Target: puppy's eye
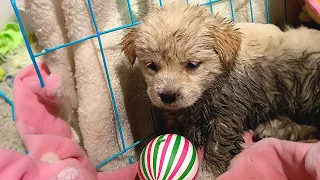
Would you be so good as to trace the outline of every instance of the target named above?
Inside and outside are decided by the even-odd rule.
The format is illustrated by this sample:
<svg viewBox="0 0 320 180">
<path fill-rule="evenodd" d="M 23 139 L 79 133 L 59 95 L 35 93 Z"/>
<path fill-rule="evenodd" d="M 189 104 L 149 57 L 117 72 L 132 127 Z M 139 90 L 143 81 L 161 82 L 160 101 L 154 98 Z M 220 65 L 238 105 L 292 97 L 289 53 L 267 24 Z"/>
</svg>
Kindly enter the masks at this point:
<svg viewBox="0 0 320 180">
<path fill-rule="evenodd" d="M 198 68 L 200 64 L 201 63 L 193 62 L 188 62 L 186 67 L 187 67 L 188 70 L 194 70 Z"/>
<path fill-rule="evenodd" d="M 148 63 L 147 62 L 146 67 L 153 71 L 157 71 L 158 70 L 154 62 L 150 62 L 152 63 Z"/>
</svg>

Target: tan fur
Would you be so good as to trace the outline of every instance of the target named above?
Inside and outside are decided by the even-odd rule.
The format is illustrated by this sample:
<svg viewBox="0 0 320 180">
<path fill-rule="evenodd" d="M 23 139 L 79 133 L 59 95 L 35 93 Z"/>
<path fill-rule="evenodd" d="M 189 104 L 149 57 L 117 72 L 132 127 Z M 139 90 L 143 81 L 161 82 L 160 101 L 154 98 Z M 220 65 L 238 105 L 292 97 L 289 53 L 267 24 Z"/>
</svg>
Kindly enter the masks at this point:
<svg viewBox="0 0 320 180">
<path fill-rule="evenodd" d="M 231 67 L 232 66 L 234 62 L 233 61 L 236 56 L 240 50 L 241 40 L 241 34 L 238 32 L 232 27 L 220 28 L 214 27 L 211 29 L 211 33 L 215 41 L 214 45 L 214 49 L 216 50 L 223 65 L 227 68 Z"/>
<path fill-rule="evenodd" d="M 145 18 L 143 23 L 128 33 L 123 39 L 122 44 L 124 53 L 133 64 L 137 57 L 137 65 L 142 71 L 148 85 L 148 93 L 151 100 L 156 106 L 172 109 L 177 109 L 190 106 L 199 98 L 208 85 L 212 80 L 206 79 L 208 74 L 220 73 L 224 68 L 229 69 L 233 64 L 233 60 L 240 49 L 241 39 L 241 33 L 232 27 L 232 23 L 224 18 L 211 14 L 204 8 L 199 9 L 197 6 L 186 7 L 186 5 L 178 3 L 170 5 L 164 9 L 156 9 L 150 12 Z M 157 94 L 167 90 L 179 91 L 179 100 L 174 104 L 169 105 L 161 103 Z M 194 71 L 188 71 L 185 67 L 187 62 L 197 62 L 201 63 L 200 67 Z M 159 69 L 158 74 L 145 67 L 150 62 L 154 62 Z M 165 21 L 161 20 L 164 16 L 169 20 Z"/>
<path fill-rule="evenodd" d="M 136 38 L 136 30 L 134 29 L 132 30 L 128 33 L 120 44 L 122 46 L 126 48 L 123 48 L 123 50 L 125 54 L 128 58 L 132 66 L 134 64 L 136 57 L 134 45 L 134 41 Z"/>
</svg>

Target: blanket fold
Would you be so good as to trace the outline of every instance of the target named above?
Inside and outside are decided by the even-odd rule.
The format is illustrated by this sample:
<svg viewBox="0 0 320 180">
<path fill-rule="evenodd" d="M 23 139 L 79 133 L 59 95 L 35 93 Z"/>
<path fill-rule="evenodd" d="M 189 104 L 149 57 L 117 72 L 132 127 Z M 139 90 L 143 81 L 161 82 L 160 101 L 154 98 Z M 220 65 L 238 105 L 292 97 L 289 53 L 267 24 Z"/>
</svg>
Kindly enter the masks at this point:
<svg viewBox="0 0 320 180">
<path fill-rule="evenodd" d="M 75 64 L 75 74 L 77 85 L 77 90 L 79 102 L 78 115 L 79 115 L 78 119 L 83 138 L 83 143 L 90 159 L 95 165 L 97 165 L 109 157 L 117 153 L 121 150 L 121 143 L 118 142 L 116 126 L 110 95 L 108 88 L 108 84 L 105 78 L 105 73 L 100 59 L 100 55 L 96 49 L 97 41 L 96 39 L 91 39 L 72 46 Z M 71 41 L 77 40 L 96 33 L 93 27 L 93 24 L 86 0 L 64 0 L 62 6 L 66 22 L 66 26 L 68 30 L 68 36 Z M 104 14 L 103 12 L 106 7 L 107 3 L 103 3 L 99 0 L 92 1 L 92 5 L 95 11 L 97 22 L 99 26 L 105 20 L 98 14 Z M 120 156 L 102 168 L 105 170 L 110 170 L 119 168 L 119 162 L 125 161 L 128 165 L 128 158 L 122 160 Z"/>
<path fill-rule="evenodd" d="M 68 42 L 67 31 L 64 25 L 64 19 L 61 6 L 62 0 L 25 0 L 25 9 L 32 25 L 35 33 L 38 39 L 39 44 L 44 48 L 51 48 Z M 59 104 L 60 110 L 60 116 L 71 124 L 80 136 L 79 128 L 77 120 L 77 115 L 78 101 L 74 76 L 74 66 L 73 55 L 70 46 L 66 48 L 62 48 L 46 54 L 44 59 L 48 65 L 48 67 L 52 73 L 58 74 L 62 79 L 62 86 L 60 86 L 59 94 L 61 101 Z"/>
</svg>

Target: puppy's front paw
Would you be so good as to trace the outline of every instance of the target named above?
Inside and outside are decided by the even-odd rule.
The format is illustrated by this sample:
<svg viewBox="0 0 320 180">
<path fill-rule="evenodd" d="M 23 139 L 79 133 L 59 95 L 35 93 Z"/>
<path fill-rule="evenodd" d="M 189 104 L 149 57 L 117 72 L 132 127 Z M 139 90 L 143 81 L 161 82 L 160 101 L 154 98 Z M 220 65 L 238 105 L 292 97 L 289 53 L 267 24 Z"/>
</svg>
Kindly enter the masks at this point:
<svg viewBox="0 0 320 180">
<path fill-rule="evenodd" d="M 302 140 L 298 142 L 309 143 L 316 143 L 320 141 L 319 139 L 310 139 L 306 140 Z"/>
<path fill-rule="evenodd" d="M 260 140 L 265 138 L 272 137 L 271 132 L 272 131 L 268 128 L 267 127 L 265 124 L 261 124 L 254 130 L 253 134 L 253 138 L 252 136 L 254 142 L 256 142 Z"/>
<path fill-rule="evenodd" d="M 258 141 L 265 138 L 271 137 L 284 140 L 297 141 L 299 138 L 299 132 L 300 126 L 290 119 L 286 117 L 278 117 L 269 121 L 259 125 L 254 131 L 253 139 L 254 141 Z"/>
<path fill-rule="evenodd" d="M 288 118 L 284 117 L 279 117 L 263 124 L 260 124 L 254 131 L 253 139 L 254 141 L 258 141 L 264 138 L 272 137 L 275 138 L 284 140 L 297 141 L 301 141 L 311 139 L 315 139 L 317 131 L 316 127 L 307 125 L 300 125 L 296 123 Z"/>
<path fill-rule="evenodd" d="M 317 131 L 316 127 L 313 126 L 303 125 L 301 127 L 300 125 L 299 132 L 299 140 L 310 140 L 315 141 L 316 139 L 316 135 Z"/>
</svg>

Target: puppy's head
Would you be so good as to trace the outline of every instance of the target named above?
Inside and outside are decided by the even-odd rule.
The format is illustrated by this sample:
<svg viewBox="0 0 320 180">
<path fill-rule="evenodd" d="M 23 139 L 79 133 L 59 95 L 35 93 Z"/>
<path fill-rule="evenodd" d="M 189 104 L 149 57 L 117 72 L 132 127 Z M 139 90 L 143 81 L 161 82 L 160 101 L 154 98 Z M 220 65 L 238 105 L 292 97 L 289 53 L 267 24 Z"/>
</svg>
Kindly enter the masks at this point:
<svg viewBox="0 0 320 180">
<path fill-rule="evenodd" d="M 123 39 L 121 43 L 123 51 L 128 58 L 132 65 L 135 64 L 140 68 L 144 76 L 148 86 L 148 94 L 153 104 L 159 107 L 175 110 L 191 106 L 200 98 L 202 94 L 212 83 L 221 72 L 232 68 L 235 57 L 240 49 L 241 39 L 241 34 L 237 30 L 233 28 L 231 22 L 211 13 L 204 8 L 199 6 L 188 6 L 177 3 L 160 9 L 156 9 L 150 12 L 139 26 L 131 30 Z"/>
</svg>

